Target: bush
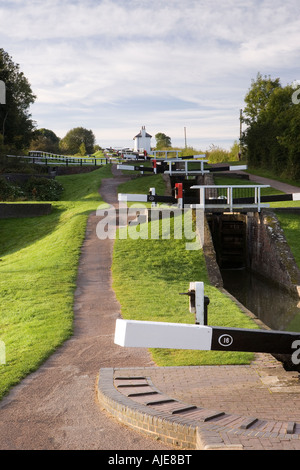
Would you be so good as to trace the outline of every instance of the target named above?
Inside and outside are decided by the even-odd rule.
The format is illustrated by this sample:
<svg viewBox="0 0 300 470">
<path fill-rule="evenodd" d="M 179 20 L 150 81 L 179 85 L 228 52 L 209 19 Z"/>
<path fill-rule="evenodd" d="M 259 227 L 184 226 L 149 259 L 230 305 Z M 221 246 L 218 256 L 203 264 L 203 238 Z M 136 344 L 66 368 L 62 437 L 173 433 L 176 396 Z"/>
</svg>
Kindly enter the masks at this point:
<svg viewBox="0 0 300 470">
<path fill-rule="evenodd" d="M 210 150 L 206 154 L 210 163 L 214 163 L 229 162 L 231 157 L 230 153 L 227 151 L 221 148 L 216 146 L 212 146 Z"/>
<path fill-rule="evenodd" d="M 55 180 L 41 177 L 40 178 L 36 177 L 31 177 L 25 185 L 25 190 L 27 195 L 29 199 L 44 201 L 49 200 L 55 201 L 60 199 L 61 194 L 63 190 L 63 186 Z"/>
<path fill-rule="evenodd" d="M 20 187 L 16 185 L 12 184 L 2 177 L 1 179 L 0 177 L 0 200 L 3 201 L 13 201 L 17 199 L 21 199 L 24 197 L 24 193 Z"/>
<path fill-rule="evenodd" d="M 60 199 L 63 190 L 63 186 L 55 180 L 41 177 L 36 177 L 32 176 L 34 177 L 30 177 L 26 183 L 20 186 L 7 181 L 4 177 L 0 177 L 0 200 L 3 201 L 28 200 L 47 201 L 55 201 Z"/>
</svg>

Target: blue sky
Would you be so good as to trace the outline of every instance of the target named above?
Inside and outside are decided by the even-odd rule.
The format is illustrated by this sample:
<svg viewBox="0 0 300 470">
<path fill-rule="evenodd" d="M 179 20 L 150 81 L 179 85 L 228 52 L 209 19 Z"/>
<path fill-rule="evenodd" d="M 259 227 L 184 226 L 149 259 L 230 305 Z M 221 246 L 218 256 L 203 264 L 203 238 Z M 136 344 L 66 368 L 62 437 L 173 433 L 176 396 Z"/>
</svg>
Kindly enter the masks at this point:
<svg viewBox="0 0 300 470">
<path fill-rule="evenodd" d="M 38 98 L 30 111 L 39 128 L 45 127 L 52 130 L 61 138 L 73 127 L 83 126 L 93 131 L 100 146 L 133 146 L 133 138 L 144 125 L 153 138 L 151 145 L 155 145 L 155 133 L 162 132 L 170 136 L 173 145 L 184 147 L 184 128 L 186 128 L 187 144 L 205 152 L 212 143 L 228 149 L 239 136 L 239 110 L 244 107 L 244 97 L 257 73 L 280 79 L 283 86 L 300 78 L 300 0 L 244 0 L 84 0 L 0 0 L 0 45 L 21 68 Z"/>
</svg>

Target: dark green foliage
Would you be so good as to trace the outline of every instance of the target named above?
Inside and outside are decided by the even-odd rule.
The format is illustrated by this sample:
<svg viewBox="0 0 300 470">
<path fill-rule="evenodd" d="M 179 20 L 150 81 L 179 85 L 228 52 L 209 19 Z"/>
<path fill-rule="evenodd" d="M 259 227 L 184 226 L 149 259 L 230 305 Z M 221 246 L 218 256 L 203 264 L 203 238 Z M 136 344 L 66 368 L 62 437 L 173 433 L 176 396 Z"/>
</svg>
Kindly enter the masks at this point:
<svg viewBox="0 0 300 470">
<path fill-rule="evenodd" d="M 94 150 L 95 141 L 95 137 L 92 131 L 81 127 L 76 127 L 78 128 L 71 129 L 66 135 L 59 143 L 60 151 L 64 153 L 73 155 L 81 152 L 80 148 L 84 143 L 86 154 L 92 154 Z"/>
<path fill-rule="evenodd" d="M 31 200 L 42 201 L 56 201 L 60 199 L 64 187 L 58 182 L 53 179 L 51 179 L 40 177 L 30 177 L 25 184 L 16 184 L 6 180 L 3 176 L 0 179 L 0 200 L 3 201 Z"/>
<path fill-rule="evenodd" d="M 12 201 L 23 198 L 24 197 L 24 193 L 21 188 L 17 185 L 12 184 L 5 179 L 4 177 L 0 177 L 0 201 Z"/>
<path fill-rule="evenodd" d="M 29 199 L 44 201 L 50 200 L 53 201 L 59 200 L 63 190 L 63 188 L 61 184 L 53 179 L 44 178 L 38 177 L 31 177 L 26 183 L 24 188 Z"/>
<path fill-rule="evenodd" d="M 60 140 L 53 131 L 44 128 L 35 130 L 32 142 L 31 141 L 30 149 L 32 150 L 48 152 L 59 154 L 59 144 Z"/>
<path fill-rule="evenodd" d="M 249 167 L 269 169 L 276 175 L 294 179 L 300 179 L 300 137 L 299 133 L 300 125 L 300 105 L 293 103 L 292 97 L 294 90 L 290 84 L 283 88 L 280 84 L 279 79 L 273 80 L 269 77 L 262 77 L 259 73 L 255 82 L 253 81 L 250 89 L 245 98 L 246 106 L 244 110 L 244 116 L 243 120 L 248 126 L 244 133 L 242 141 L 247 153 Z"/>
<path fill-rule="evenodd" d="M 7 52 L 0 48 L 0 79 L 5 83 L 6 93 L 6 104 L 0 105 L 0 153 L 9 151 L 13 153 L 21 152 L 24 148 L 28 147 L 31 140 L 34 127 L 34 123 L 29 112 L 30 105 L 34 103 L 36 97 L 32 92 L 31 87 L 27 79 L 20 70 L 19 65 L 14 63 Z"/>
<path fill-rule="evenodd" d="M 156 143 L 156 149 L 159 150 L 172 147 L 171 146 L 171 138 L 165 134 L 163 133 L 158 133 L 155 135 Z"/>
</svg>

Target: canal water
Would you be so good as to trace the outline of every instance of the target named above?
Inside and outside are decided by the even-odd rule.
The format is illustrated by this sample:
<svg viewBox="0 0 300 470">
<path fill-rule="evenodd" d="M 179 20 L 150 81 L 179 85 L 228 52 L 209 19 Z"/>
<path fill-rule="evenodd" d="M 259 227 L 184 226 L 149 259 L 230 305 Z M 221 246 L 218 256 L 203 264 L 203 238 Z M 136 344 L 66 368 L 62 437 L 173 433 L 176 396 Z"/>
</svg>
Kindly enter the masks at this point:
<svg viewBox="0 0 300 470">
<path fill-rule="evenodd" d="M 252 312 L 266 325 L 272 329 L 284 331 L 300 331 L 300 299 L 295 298 L 287 292 L 271 282 L 256 275 L 250 272 L 245 268 L 240 269 L 223 269 L 221 272 L 223 278 L 224 288 L 229 292 L 243 305 Z"/>
</svg>

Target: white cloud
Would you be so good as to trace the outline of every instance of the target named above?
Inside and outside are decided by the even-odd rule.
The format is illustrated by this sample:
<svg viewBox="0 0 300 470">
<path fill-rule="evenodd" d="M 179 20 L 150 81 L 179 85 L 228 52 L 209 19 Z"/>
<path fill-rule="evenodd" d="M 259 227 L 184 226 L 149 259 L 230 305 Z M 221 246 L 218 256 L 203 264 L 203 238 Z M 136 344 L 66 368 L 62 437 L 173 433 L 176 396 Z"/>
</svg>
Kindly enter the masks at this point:
<svg viewBox="0 0 300 470">
<path fill-rule="evenodd" d="M 8 0 L 0 6 L 1 45 L 21 67 L 38 97 L 32 110 L 39 127 L 48 127 L 63 136 L 66 131 L 77 124 L 98 130 L 99 142 L 117 135 L 136 134 L 141 125 L 146 125 L 152 135 L 164 128 L 171 137 L 181 139 L 183 126 L 188 126 L 190 135 L 208 135 L 210 139 L 232 141 L 238 137 L 238 113 L 251 82 L 258 72 L 282 78 L 290 82 L 300 77 L 294 76 L 299 59 L 299 40 L 298 1 L 260 0 L 187 0 L 183 3 L 178 0 L 163 1 L 159 0 L 86 0 L 34 0 L 25 2 L 18 0 Z"/>
</svg>

